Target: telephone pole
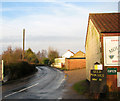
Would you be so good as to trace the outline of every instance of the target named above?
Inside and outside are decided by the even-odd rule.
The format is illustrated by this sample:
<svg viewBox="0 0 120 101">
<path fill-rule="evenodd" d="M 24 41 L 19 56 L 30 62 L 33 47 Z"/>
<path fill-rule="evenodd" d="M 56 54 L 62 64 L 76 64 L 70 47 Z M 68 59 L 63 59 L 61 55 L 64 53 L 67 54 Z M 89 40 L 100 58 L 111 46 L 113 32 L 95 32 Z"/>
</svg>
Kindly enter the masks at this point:
<svg viewBox="0 0 120 101">
<path fill-rule="evenodd" d="M 24 54 L 25 42 L 25 29 L 23 29 L 23 49 L 22 56 L 22 60 L 24 60 Z"/>
</svg>

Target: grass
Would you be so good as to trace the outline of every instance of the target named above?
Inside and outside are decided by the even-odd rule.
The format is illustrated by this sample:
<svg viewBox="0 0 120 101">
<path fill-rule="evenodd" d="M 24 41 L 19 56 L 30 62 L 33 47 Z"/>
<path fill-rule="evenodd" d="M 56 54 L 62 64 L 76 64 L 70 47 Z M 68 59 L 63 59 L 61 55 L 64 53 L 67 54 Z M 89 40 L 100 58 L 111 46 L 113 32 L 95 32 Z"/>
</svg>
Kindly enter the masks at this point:
<svg viewBox="0 0 120 101">
<path fill-rule="evenodd" d="M 74 84 L 73 87 L 73 88 L 78 94 L 83 95 L 83 94 L 88 96 L 88 98 L 90 98 L 92 100 L 96 99 L 96 94 L 94 93 L 90 93 L 90 85 L 88 81 L 86 80 L 82 80 L 84 81 L 80 81 Z M 100 100 L 104 101 L 107 101 L 112 100 L 119 101 L 120 99 L 120 92 L 108 92 L 110 91 L 104 93 L 100 93 L 98 97 L 98 101 L 102 101 Z"/>
<path fill-rule="evenodd" d="M 87 81 L 85 80 L 78 82 L 73 85 L 73 89 L 78 92 L 78 93 L 83 95 L 84 94 L 87 92 L 88 92 L 89 88 L 89 85 Z"/>
</svg>

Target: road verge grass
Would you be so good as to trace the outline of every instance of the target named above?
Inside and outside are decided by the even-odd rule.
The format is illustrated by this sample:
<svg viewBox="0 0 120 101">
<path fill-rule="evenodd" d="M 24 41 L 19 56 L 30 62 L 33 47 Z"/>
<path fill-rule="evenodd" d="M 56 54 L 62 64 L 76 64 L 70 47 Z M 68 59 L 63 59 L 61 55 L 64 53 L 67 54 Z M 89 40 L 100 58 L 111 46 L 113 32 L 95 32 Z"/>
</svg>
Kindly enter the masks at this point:
<svg viewBox="0 0 120 101">
<path fill-rule="evenodd" d="M 89 92 L 89 84 L 87 80 L 83 80 L 81 81 L 80 81 L 76 83 L 73 85 L 73 89 L 78 93 L 83 95 L 84 94 Z"/>
</svg>

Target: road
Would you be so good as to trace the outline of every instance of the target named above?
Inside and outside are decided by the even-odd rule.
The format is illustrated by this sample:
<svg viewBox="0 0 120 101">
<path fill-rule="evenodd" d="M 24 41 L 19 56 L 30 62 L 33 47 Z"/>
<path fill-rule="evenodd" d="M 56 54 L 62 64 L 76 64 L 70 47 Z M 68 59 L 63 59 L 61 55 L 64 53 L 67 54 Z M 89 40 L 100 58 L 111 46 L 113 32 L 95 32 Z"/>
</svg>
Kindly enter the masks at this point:
<svg viewBox="0 0 120 101">
<path fill-rule="evenodd" d="M 54 68 L 44 66 L 40 66 L 36 68 L 38 69 L 38 72 L 36 74 L 22 80 L 17 81 L 19 82 L 12 83 L 5 85 L 3 85 L 2 90 L 2 96 L 3 98 L 1 99 L 62 99 L 62 95 L 65 82 L 65 74 L 61 71 Z"/>
</svg>

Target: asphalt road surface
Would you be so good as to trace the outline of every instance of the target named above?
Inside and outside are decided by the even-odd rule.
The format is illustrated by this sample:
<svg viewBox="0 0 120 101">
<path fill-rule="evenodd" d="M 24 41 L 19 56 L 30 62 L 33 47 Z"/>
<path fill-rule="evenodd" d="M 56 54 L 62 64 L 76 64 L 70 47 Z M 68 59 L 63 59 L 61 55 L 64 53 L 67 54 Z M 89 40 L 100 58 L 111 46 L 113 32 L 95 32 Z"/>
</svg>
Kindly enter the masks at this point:
<svg viewBox="0 0 120 101">
<path fill-rule="evenodd" d="M 62 99 L 62 95 L 65 82 L 65 74 L 61 71 L 54 68 L 49 67 L 45 66 L 39 66 L 38 68 L 37 66 L 38 72 L 34 75 L 32 75 L 32 76 L 25 79 L 19 80 L 18 82 L 7 84 L 2 86 L 2 99 Z"/>
</svg>

